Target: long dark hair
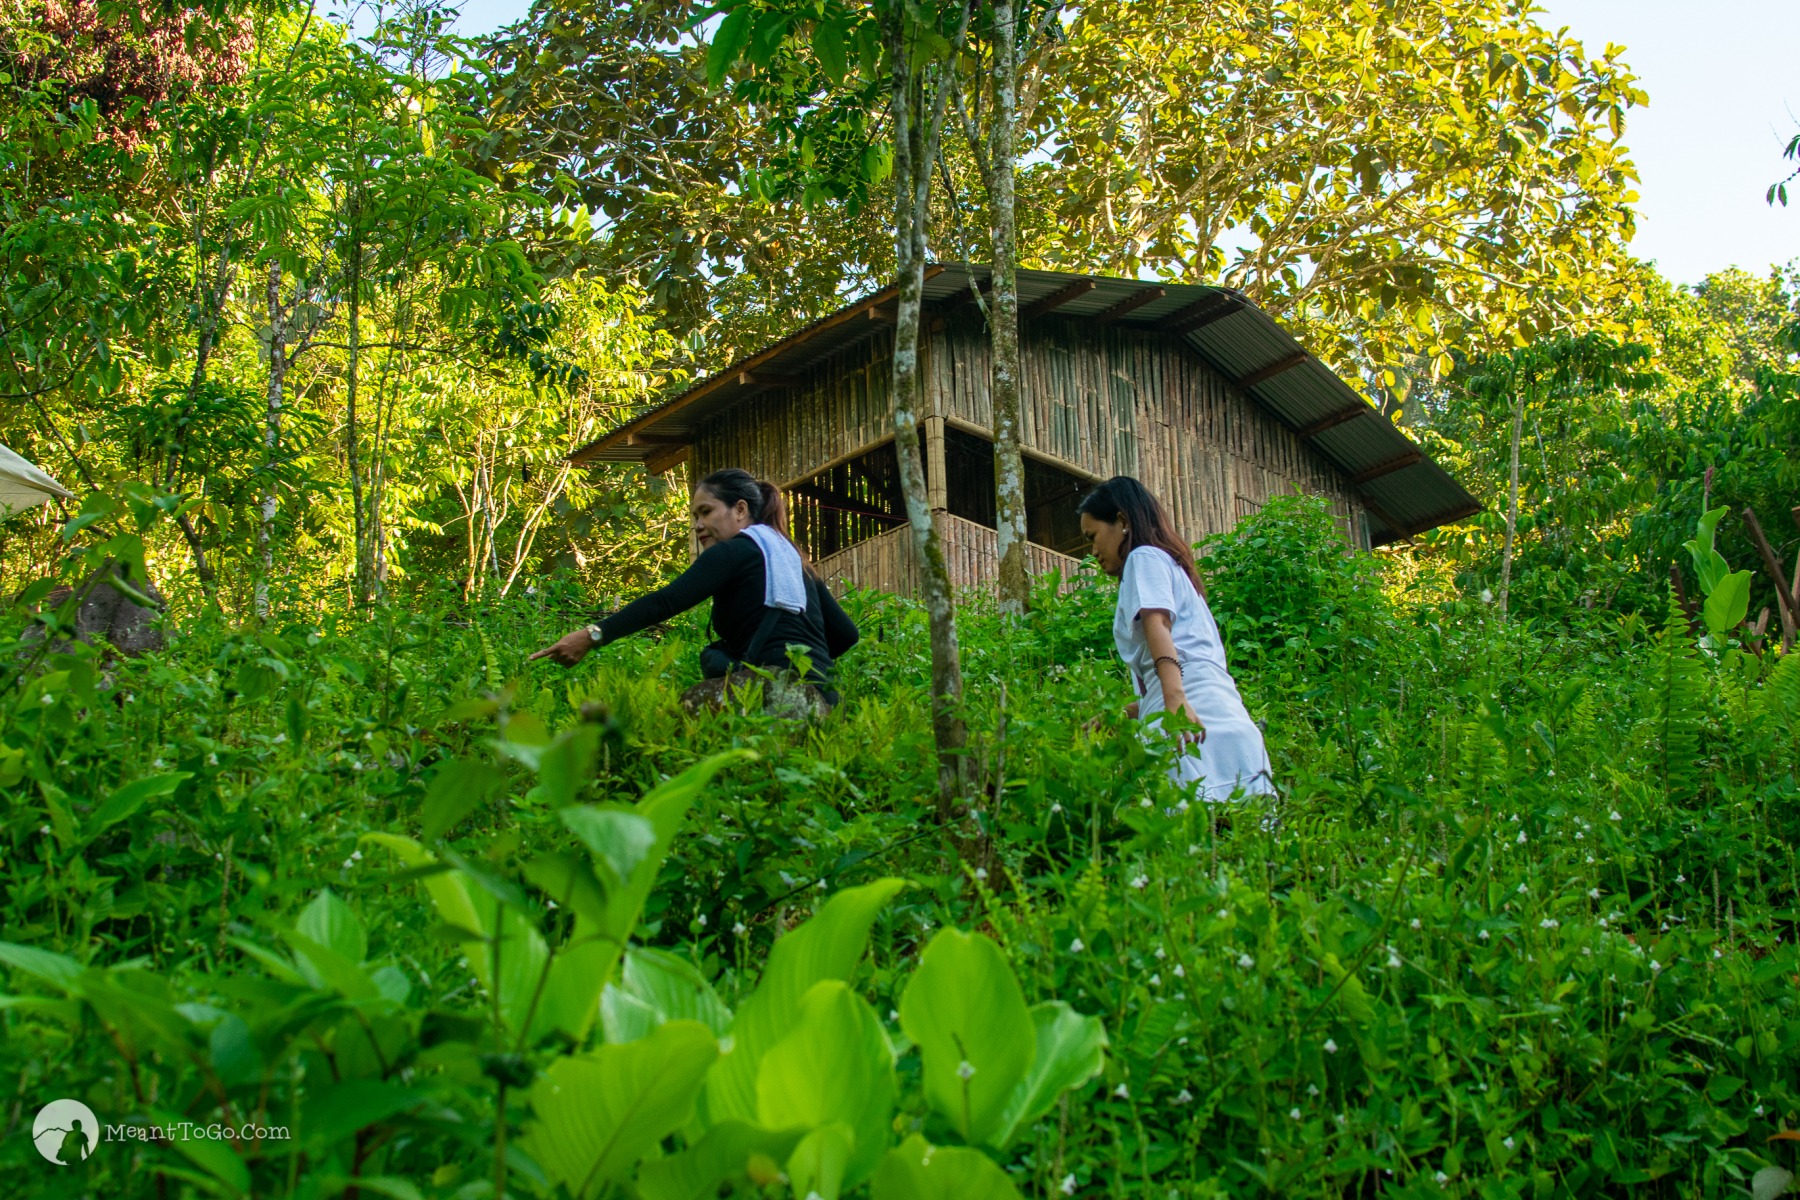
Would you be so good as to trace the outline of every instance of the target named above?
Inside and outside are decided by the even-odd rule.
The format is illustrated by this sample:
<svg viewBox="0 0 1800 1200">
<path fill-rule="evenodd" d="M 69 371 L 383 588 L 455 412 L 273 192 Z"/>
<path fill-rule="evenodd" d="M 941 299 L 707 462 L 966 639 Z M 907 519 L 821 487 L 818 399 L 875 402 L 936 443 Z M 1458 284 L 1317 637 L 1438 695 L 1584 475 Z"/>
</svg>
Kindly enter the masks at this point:
<svg viewBox="0 0 1800 1200">
<path fill-rule="evenodd" d="M 1138 546 L 1153 546 L 1166 551 L 1182 569 L 1199 593 L 1204 596 L 1204 589 L 1197 572 L 1191 548 L 1176 532 L 1162 505 L 1135 477 L 1115 476 L 1094 487 L 1077 506 L 1077 513 L 1089 515 L 1100 521 L 1115 522 L 1122 517 L 1129 530 L 1125 553 Z"/>
<path fill-rule="evenodd" d="M 812 574 L 812 566 L 804 548 L 793 542 L 788 530 L 788 517 L 784 499 L 779 489 L 769 482 L 757 479 L 749 472 L 739 468 L 725 468 L 713 472 L 701 479 L 695 490 L 703 488 L 717 497 L 729 508 L 741 501 L 746 504 L 753 523 L 769 526 L 794 545 L 800 556 L 804 569 Z"/>
</svg>

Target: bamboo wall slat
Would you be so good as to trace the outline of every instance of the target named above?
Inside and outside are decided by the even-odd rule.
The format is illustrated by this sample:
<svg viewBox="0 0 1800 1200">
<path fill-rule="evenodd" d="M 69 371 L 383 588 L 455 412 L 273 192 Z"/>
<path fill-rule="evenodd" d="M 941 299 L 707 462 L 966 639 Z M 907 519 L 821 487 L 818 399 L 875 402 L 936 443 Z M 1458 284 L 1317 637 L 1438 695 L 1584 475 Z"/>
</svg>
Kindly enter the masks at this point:
<svg viewBox="0 0 1800 1200">
<path fill-rule="evenodd" d="M 1099 475 L 1134 474 L 1162 498 L 1181 534 L 1191 540 L 1229 529 L 1244 515 L 1294 486 L 1328 499 L 1348 530 L 1362 529 L 1361 505 L 1339 472 L 1264 409 L 1249 401 L 1179 339 L 1143 330 L 1051 318 L 1030 323 L 1022 331 L 1022 439 L 1026 447 L 1084 467 Z M 803 387 L 764 391 L 725 411 L 703 431 L 693 450 L 693 479 L 724 466 L 742 466 L 762 478 L 792 481 L 892 434 L 890 392 L 891 331 L 814 366 Z M 992 429 L 987 332 L 978 318 L 931 332 L 921 358 L 926 411 Z M 849 547 L 819 564 L 867 586 L 918 594 L 908 531 L 903 527 Z M 995 532 L 943 512 L 952 577 L 959 587 L 993 580 Z M 1076 561 L 1033 544 L 1029 547 L 1033 572 Z"/>
<path fill-rule="evenodd" d="M 909 595 L 919 595 L 920 581 L 911 528 L 903 526 L 866 540 L 814 563 L 814 570 L 835 588 L 847 579 L 861 586 Z M 959 590 L 990 586 L 998 573 L 997 532 L 946 512 L 935 514 L 952 587 Z M 1036 545 L 1028 545 L 1028 569 L 1033 576 L 1060 570 L 1065 591 L 1069 587 L 1082 560 Z"/>
</svg>

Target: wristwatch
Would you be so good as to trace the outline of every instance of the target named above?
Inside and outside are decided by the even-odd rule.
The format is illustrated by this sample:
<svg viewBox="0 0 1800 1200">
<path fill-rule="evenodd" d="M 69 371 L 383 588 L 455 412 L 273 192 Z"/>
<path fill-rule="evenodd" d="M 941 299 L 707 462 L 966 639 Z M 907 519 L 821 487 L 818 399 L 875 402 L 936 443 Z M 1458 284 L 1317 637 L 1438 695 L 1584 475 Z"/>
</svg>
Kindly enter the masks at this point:
<svg viewBox="0 0 1800 1200">
<path fill-rule="evenodd" d="M 598 644 L 604 641 L 605 636 L 603 631 L 598 624 L 590 624 L 584 627 L 588 635 L 593 643 Z"/>
</svg>

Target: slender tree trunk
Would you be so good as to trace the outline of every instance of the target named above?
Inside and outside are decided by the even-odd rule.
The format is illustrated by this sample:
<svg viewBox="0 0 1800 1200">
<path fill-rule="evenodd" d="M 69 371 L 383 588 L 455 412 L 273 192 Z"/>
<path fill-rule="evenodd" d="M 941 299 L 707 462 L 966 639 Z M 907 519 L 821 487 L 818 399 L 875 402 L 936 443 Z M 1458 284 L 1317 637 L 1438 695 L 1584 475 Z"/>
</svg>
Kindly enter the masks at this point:
<svg viewBox="0 0 1800 1200">
<path fill-rule="evenodd" d="M 939 770 L 939 818 L 949 821 L 957 800 L 968 793 L 967 728 L 961 712 L 963 690 L 954 606 L 947 564 L 929 506 L 919 435 L 920 384 L 918 371 L 930 176 L 944 100 L 939 94 L 935 122 L 925 114 L 922 93 L 915 85 L 901 13 L 890 18 L 888 33 L 894 65 L 890 100 L 895 136 L 895 242 L 899 291 L 893 362 L 893 411 L 903 494 L 920 569 L 929 624 L 932 659 L 932 715 Z"/>
<path fill-rule="evenodd" d="M 1520 457 L 1524 411 L 1526 403 L 1526 389 L 1520 388 L 1516 394 L 1510 433 L 1508 502 L 1503 547 L 1500 586 L 1498 601 L 1500 618 L 1504 621 L 1508 617 L 1510 585 L 1515 548 L 1519 501 Z"/>
<path fill-rule="evenodd" d="M 354 595 L 359 606 L 369 603 L 373 589 L 364 490 L 359 457 L 358 402 L 360 343 L 360 321 L 361 251 L 360 242 L 353 236 L 350 240 L 350 254 L 347 269 L 349 288 L 346 391 L 347 405 L 347 456 L 352 495 L 354 552 Z"/>
<path fill-rule="evenodd" d="M 991 394 L 995 426 L 998 595 L 1000 613 L 1014 617 L 1026 611 L 1029 595 L 1025 475 L 1020 443 L 1021 363 L 1019 339 L 1015 186 L 1018 70 L 1015 28 L 1017 11 L 1014 0 L 993 0 L 994 56 L 989 144 L 992 225 Z"/>
<path fill-rule="evenodd" d="M 254 589 L 254 609 L 259 618 L 265 619 L 270 615 L 269 580 L 273 572 L 273 527 L 277 511 L 277 493 L 274 480 L 275 463 L 278 455 L 286 369 L 285 338 L 280 297 L 281 269 L 279 261 L 271 260 L 268 267 L 266 298 L 270 333 L 266 408 L 264 437 L 265 457 L 264 461 L 265 479 L 257 531 L 258 573 Z"/>
</svg>

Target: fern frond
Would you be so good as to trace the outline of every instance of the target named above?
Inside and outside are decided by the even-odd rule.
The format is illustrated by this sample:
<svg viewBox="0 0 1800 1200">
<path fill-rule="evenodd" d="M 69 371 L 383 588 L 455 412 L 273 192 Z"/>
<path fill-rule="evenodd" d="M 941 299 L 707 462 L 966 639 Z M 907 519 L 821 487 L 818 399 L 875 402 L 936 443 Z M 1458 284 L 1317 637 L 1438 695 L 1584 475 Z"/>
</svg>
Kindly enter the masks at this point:
<svg viewBox="0 0 1800 1200">
<path fill-rule="evenodd" d="M 1667 795 L 1672 799 L 1689 799 L 1699 791 L 1700 774 L 1701 707 L 1704 696 L 1704 677 L 1694 649 L 1687 619 L 1671 596 L 1668 618 L 1658 638 L 1653 667 L 1654 708 L 1651 753 Z"/>
</svg>

